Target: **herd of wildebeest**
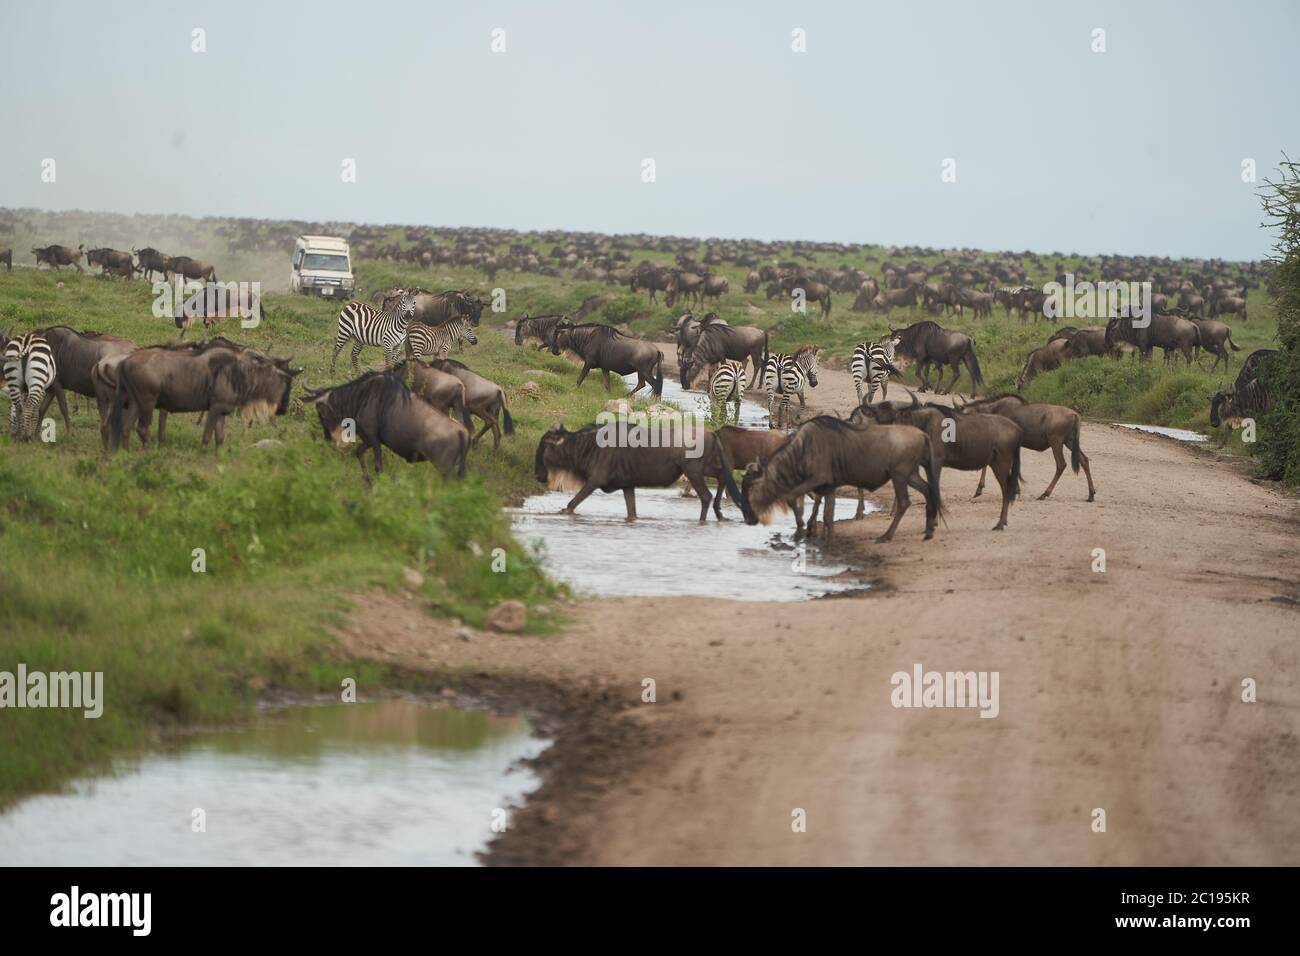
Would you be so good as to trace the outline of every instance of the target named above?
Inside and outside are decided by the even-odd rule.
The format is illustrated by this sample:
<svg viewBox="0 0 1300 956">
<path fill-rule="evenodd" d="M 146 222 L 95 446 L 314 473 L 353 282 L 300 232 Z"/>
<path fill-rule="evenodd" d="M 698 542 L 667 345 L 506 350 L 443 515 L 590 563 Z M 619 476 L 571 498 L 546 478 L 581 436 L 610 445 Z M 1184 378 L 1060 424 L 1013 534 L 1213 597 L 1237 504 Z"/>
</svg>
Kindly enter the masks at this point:
<svg viewBox="0 0 1300 956">
<path fill-rule="evenodd" d="M 687 483 L 699 495 L 702 521 L 730 495 L 748 522 L 767 521 L 776 507 L 793 511 L 798 534 L 815 528 L 820 508 L 824 536 L 832 533 L 836 489 L 857 488 L 861 516 L 864 492 L 891 485 L 895 497 L 892 522 L 879 540 L 892 538 L 915 490 L 924 498 L 928 540 L 942 511 L 941 478 L 944 468 L 981 472 L 977 496 L 990 469 L 1002 492 L 1000 530 L 1021 487 L 1021 450 L 1052 451 L 1057 472 L 1040 498 L 1049 497 L 1067 466 L 1085 471 L 1089 502 L 1096 496 L 1077 411 L 1008 394 L 979 396 L 983 381 L 973 337 L 938 324 L 946 313 L 990 317 L 997 306 L 1024 322 L 1047 319 L 1046 293 L 1027 284 L 1028 270 L 1044 275 L 1050 266 L 1034 254 L 951 253 L 926 266 L 931 250 L 906 249 L 863 257 L 879 278 L 855 267 L 818 268 L 817 257 L 850 249 L 837 244 L 710 241 L 698 261 L 696 240 L 544 232 L 531 243 L 493 230 L 463 230 L 447 243 L 431 230 L 409 228 L 401 245 L 386 231 L 360 226 L 349 234 L 354 256 L 481 268 L 491 281 L 502 270 L 571 276 L 664 296 L 682 387 L 696 385 L 724 408 L 755 386 L 768 393 L 769 429 L 724 424 L 698 443 L 604 442 L 595 424 L 572 432 L 557 424 L 541 436 L 535 455 L 536 478 L 550 488 L 576 491 L 565 510 L 571 512 L 593 491 L 624 491 L 629 519 L 635 517 L 635 488 Z M 337 385 L 301 386 L 300 400 L 315 407 L 325 440 L 354 450 L 367 483 L 366 454 L 382 472 L 384 447 L 409 462 L 428 461 L 447 477 L 463 476 L 470 448 L 490 430 L 495 444 L 514 432 L 506 390 L 448 354 L 475 341 L 484 301 L 472 291 L 392 288 L 343 306 L 335 334 L 335 353 L 353 341 L 353 365 L 364 346 L 382 347 L 386 365 Z M 228 416 L 239 411 L 247 424 L 285 413 L 300 366 L 221 336 L 141 347 L 122 337 L 59 325 L 0 337 L 13 436 L 30 440 L 53 400 L 70 428 L 65 391 L 96 399 L 104 449 L 125 447 L 133 430 L 147 444 L 156 410 L 161 446 L 168 413 L 197 413 L 219 452 Z M 1101 256 L 1082 262 L 1068 278 L 1058 262 L 1057 281 L 1096 278 L 1145 284 L 1147 324 L 1135 308 L 1090 326 L 1061 328 L 1028 356 L 1015 382 L 1018 391 L 1035 376 L 1079 357 L 1163 354 L 1166 361 L 1194 362 L 1202 349 L 1226 367 L 1236 346 L 1225 318 L 1247 321 L 1247 296 L 1269 280 L 1262 266 Z M 692 313 L 731 294 L 728 279 L 714 270 L 721 265 L 749 268 L 743 289 L 831 313 L 833 293 L 854 295 L 853 312 L 917 307 L 930 316 L 858 346 L 851 368 L 860 404 L 848 413 L 789 421 L 789 402 L 817 383 L 817 346 L 808 344 L 786 354 L 769 350 L 769 331 Z M 614 295 L 591 296 L 570 315 L 522 315 L 513 322 L 516 345 L 536 338 L 539 347 L 580 360 L 579 387 L 591 371 L 636 378 L 633 390 L 662 394 L 664 354 L 658 345 L 615 326 L 584 320 Z M 212 264 L 148 247 L 128 252 L 83 246 L 34 248 L 38 267 L 97 266 L 107 275 L 217 280 Z M 1252 352 L 1233 383 L 1210 400 L 1213 425 L 1267 412 L 1271 402 L 1259 374 L 1273 350 Z M 887 400 L 888 385 L 906 359 L 914 363 L 921 388 L 952 394 L 963 371 L 971 381 L 967 400 Z M 240 220 L 223 228 L 231 249 L 259 247 Z M 672 264 L 634 257 L 636 252 L 673 255 Z M 804 522 L 804 499 L 810 497 L 813 511 Z M 292 241 L 296 226 L 274 241 Z"/>
</svg>

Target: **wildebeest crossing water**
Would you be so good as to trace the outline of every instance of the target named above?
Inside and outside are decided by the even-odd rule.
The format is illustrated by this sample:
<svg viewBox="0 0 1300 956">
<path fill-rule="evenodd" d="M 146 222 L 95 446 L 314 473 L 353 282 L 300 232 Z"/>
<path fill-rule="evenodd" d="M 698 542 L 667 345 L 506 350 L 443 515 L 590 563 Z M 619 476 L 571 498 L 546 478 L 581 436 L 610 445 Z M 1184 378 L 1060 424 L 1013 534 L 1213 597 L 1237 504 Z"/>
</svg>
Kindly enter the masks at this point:
<svg viewBox="0 0 1300 956">
<path fill-rule="evenodd" d="M 515 765 L 542 752 L 549 742 L 531 735 L 525 720 L 480 710 L 433 706 L 416 700 L 391 700 L 269 709 L 246 728 L 195 735 L 177 750 L 147 755 L 129 773 L 77 783 L 69 794 L 33 797 L 0 816 L 0 862 L 10 865 L 119 866 L 150 865 L 344 865 L 471 865 L 493 836 L 493 809 L 517 806 L 539 784 L 535 774 Z M 195 811 L 202 811 L 202 829 L 197 829 Z"/>
<path fill-rule="evenodd" d="M 674 487 L 637 489 L 637 521 L 627 524 L 622 493 L 597 493 L 586 499 L 574 516 L 559 514 L 572 495 L 568 492 L 551 492 L 530 497 L 514 513 L 515 533 L 524 541 L 542 543 L 548 570 L 580 593 L 605 596 L 677 596 L 704 595 L 736 600 L 767 601 L 798 601 L 863 588 L 863 584 L 846 564 L 826 556 L 815 544 L 792 541 L 793 517 L 787 526 L 746 526 L 738 508 L 728 502 L 723 508 L 728 521 L 699 523 L 699 501 Z M 676 380 L 665 379 L 662 400 L 693 412 L 703 393 L 683 390 Z M 741 424 L 751 428 L 766 428 L 766 409 L 745 398 L 741 410 Z M 626 377 L 629 386 L 636 384 L 635 375 Z"/>
</svg>

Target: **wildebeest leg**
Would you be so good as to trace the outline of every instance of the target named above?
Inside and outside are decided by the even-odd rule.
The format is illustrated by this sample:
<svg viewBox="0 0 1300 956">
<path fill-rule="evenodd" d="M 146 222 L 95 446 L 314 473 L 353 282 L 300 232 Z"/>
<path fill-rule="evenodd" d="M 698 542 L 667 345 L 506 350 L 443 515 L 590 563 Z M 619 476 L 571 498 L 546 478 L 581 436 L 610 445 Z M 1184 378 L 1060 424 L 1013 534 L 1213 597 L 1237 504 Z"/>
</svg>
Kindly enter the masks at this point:
<svg viewBox="0 0 1300 956">
<path fill-rule="evenodd" d="M 165 425 L 167 418 L 167 412 L 160 409 L 158 413 L 159 417 L 158 426 L 158 438 L 157 443 L 160 448 L 164 445 Z M 205 429 L 205 442 L 207 433 Z"/>
<path fill-rule="evenodd" d="M 999 520 L 992 530 L 1002 530 L 1006 527 L 1009 507 L 1011 502 L 1010 485 L 1011 464 L 1000 457 L 995 458 L 993 464 L 995 477 L 1002 491 L 1002 506 Z"/>
<path fill-rule="evenodd" d="M 1054 489 L 1065 469 L 1066 465 L 1065 457 L 1062 450 L 1062 443 L 1058 440 L 1054 440 L 1051 445 L 1051 449 L 1055 458 L 1056 466 L 1056 472 L 1053 479 L 1043 494 L 1039 496 L 1039 501 L 1048 498 Z"/>
<path fill-rule="evenodd" d="M 789 503 L 796 521 L 796 531 L 795 533 L 796 539 L 804 533 L 803 508 L 803 496 L 801 495 L 790 499 Z"/>
<path fill-rule="evenodd" d="M 697 470 L 693 469 L 685 472 L 685 476 L 699 498 L 701 503 L 700 523 L 706 523 L 710 504 L 716 502 L 719 519 L 721 518 L 720 504 L 722 497 L 721 489 L 715 497 L 710 490 L 704 477 L 702 469 Z"/>
<path fill-rule="evenodd" d="M 591 369 L 591 365 L 585 361 L 574 387 L 581 387 L 586 377 Z"/>
<path fill-rule="evenodd" d="M 835 487 L 832 485 L 823 497 L 823 508 L 824 540 L 828 545 L 832 539 L 833 529 L 833 515 L 835 491 Z"/>
<path fill-rule="evenodd" d="M 51 383 L 42 400 L 37 417 L 39 421 L 43 421 L 45 416 L 52 401 L 57 400 L 66 428 L 71 432 L 71 426 L 65 392 L 62 386 L 57 383 Z"/>
<path fill-rule="evenodd" d="M 570 514 L 575 513 L 577 506 L 597 489 L 598 484 L 589 480 L 575 495 L 562 510 Z"/>
<path fill-rule="evenodd" d="M 366 443 L 363 441 L 358 443 L 355 455 L 361 469 L 363 476 L 363 481 L 368 488 L 372 486 L 373 480 L 366 466 L 365 459 L 365 455 L 369 449 Z"/>
<path fill-rule="evenodd" d="M 972 497 L 973 499 L 981 496 L 984 488 L 987 469 L 987 465 L 981 469 L 980 476 L 976 491 Z"/>
<path fill-rule="evenodd" d="M 910 506 L 907 479 L 900 475 L 893 475 L 892 480 L 895 493 L 895 505 L 893 519 L 887 531 L 876 539 L 876 543 L 886 543 L 891 541 L 903 515 Z"/>
<path fill-rule="evenodd" d="M 637 517 L 636 511 L 635 494 L 635 489 L 630 487 L 624 489 L 624 493 L 626 513 L 625 521 L 630 522 L 635 521 Z"/>
<path fill-rule="evenodd" d="M 602 369 L 604 385 L 604 387 L 607 392 L 611 390 L 611 381 L 609 369 Z"/>
<path fill-rule="evenodd" d="M 1095 490 L 1091 476 L 1088 457 L 1081 451 L 1078 452 L 1080 462 L 1085 474 L 1088 485 L 1089 493 L 1088 501 L 1091 502 L 1095 500 Z"/>
<path fill-rule="evenodd" d="M 853 520 L 862 520 L 865 514 L 865 494 L 862 488 L 858 488 L 858 506 Z"/>
<path fill-rule="evenodd" d="M 822 506 L 823 496 L 820 492 L 813 492 L 813 506 L 808 520 L 806 526 L 806 530 L 809 535 L 813 535 L 817 524 L 818 514 L 819 510 Z"/>
</svg>

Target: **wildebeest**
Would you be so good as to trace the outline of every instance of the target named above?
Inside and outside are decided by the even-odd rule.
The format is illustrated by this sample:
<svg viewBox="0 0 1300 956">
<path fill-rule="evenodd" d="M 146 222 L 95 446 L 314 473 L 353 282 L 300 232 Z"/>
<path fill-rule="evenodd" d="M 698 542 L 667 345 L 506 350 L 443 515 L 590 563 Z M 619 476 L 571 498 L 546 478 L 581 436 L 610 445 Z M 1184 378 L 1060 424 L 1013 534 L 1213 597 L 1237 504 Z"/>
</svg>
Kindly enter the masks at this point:
<svg viewBox="0 0 1300 956">
<path fill-rule="evenodd" d="M 264 315 L 260 295 L 233 282 L 224 285 L 216 281 L 198 288 L 189 295 L 176 303 L 175 323 L 180 332 L 178 337 L 182 339 L 195 321 L 201 321 L 205 330 L 221 321 L 232 318 L 252 320 L 252 327 L 262 322 Z"/>
<path fill-rule="evenodd" d="M 765 464 L 769 457 L 790 437 L 782 431 L 746 429 L 737 425 L 723 425 L 714 432 L 723 447 L 734 470 L 745 471 L 750 463 Z M 789 499 L 785 504 L 795 515 L 797 536 L 804 531 L 803 512 L 803 495 Z M 723 493 L 720 481 L 715 494 Z"/>
<path fill-rule="evenodd" d="M 611 389 L 610 372 L 621 375 L 636 373 L 638 377 L 633 393 L 648 384 L 655 396 L 661 396 L 663 387 L 662 356 L 657 346 L 645 341 L 631 337 L 610 326 L 596 323 L 575 324 L 568 321 L 561 321 L 551 330 L 549 344 L 553 355 L 560 355 L 565 348 L 571 350 L 584 362 L 576 383 L 579 388 L 592 368 L 602 370 L 606 390 Z"/>
<path fill-rule="evenodd" d="M 192 345 L 154 346 L 131 351 L 117 367 L 117 385 L 110 413 L 111 448 L 116 449 L 126 441 L 132 424 L 145 446 L 155 408 L 160 412 L 158 444 L 163 445 L 167 412 L 207 412 L 202 439 L 203 447 L 215 435 L 215 451 L 219 451 L 224 439 L 226 417 L 240 407 L 253 416 L 285 413 L 293 377 L 302 371 L 291 367 L 291 359 L 276 359 L 249 348 L 239 352 L 214 343 L 197 343 Z M 126 422 L 129 402 L 131 423 Z"/>
<path fill-rule="evenodd" d="M 706 272 L 703 278 L 704 280 L 700 298 L 705 299 L 709 298 L 718 299 L 729 291 L 729 280 L 725 277 Z"/>
<path fill-rule="evenodd" d="M 705 367 L 728 359 L 753 363 L 749 386 L 753 387 L 768 356 L 768 333 L 756 327 L 727 325 L 711 313 L 700 324 L 695 344 L 681 359 L 679 370 L 680 381 L 683 388 L 688 388 L 695 378 Z"/>
<path fill-rule="evenodd" d="M 918 290 L 914 285 L 904 289 L 886 289 L 877 293 L 871 303 L 872 307 L 887 314 L 895 307 L 915 306 L 918 302 Z"/>
<path fill-rule="evenodd" d="M 1072 338 L 1055 338 L 1030 353 L 1022 369 L 1014 380 L 1015 388 L 1019 391 L 1042 372 L 1054 370 L 1069 362 Z"/>
<path fill-rule="evenodd" d="M 499 447 L 502 431 L 507 437 L 514 434 L 513 420 L 509 412 L 506 395 L 503 389 L 494 382 L 476 373 L 460 362 L 447 358 L 432 359 L 428 364 L 431 368 L 456 377 L 465 385 L 467 411 L 484 421 L 484 425 L 471 442 L 475 444 L 491 429 L 494 439 L 494 448 Z"/>
<path fill-rule="evenodd" d="M 473 425 L 467 406 L 465 384 L 456 376 L 417 360 L 409 360 L 399 363 L 393 371 L 406 382 L 408 376 L 406 371 L 410 370 L 410 390 L 444 414 L 461 421 L 465 428 L 472 431 Z"/>
<path fill-rule="evenodd" d="M 66 326 L 52 326 L 38 331 L 50 345 L 55 358 L 56 374 L 43 400 L 39 414 L 43 418 L 51 402 L 57 400 L 66 426 L 71 429 L 64 390 L 97 399 L 101 423 L 105 422 L 111 395 L 105 398 L 98 395 L 92 375 L 95 365 L 106 356 L 131 352 L 136 349 L 135 343 L 125 338 L 94 331 L 81 332 Z"/>
<path fill-rule="evenodd" d="M 1102 356 L 1110 354 L 1107 348 L 1105 338 L 1105 329 L 1101 327 L 1087 327 L 1076 331 L 1068 339 L 1069 344 L 1068 355 L 1071 360 L 1093 356 Z"/>
<path fill-rule="evenodd" d="M 1274 408 L 1274 399 L 1260 375 L 1280 352 L 1274 349 L 1261 349 L 1253 352 L 1247 357 L 1232 386 L 1220 390 L 1210 397 L 1210 425 L 1216 428 L 1226 424 L 1231 428 L 1239 425 L 1242 419 L 1265 414 Z"/>
<path fill-rule="evenodd" d="M 1242 350 L 1232 341 L 1230 327 L 1222 321 L 1189 317 L 1189 321 L 1194 322 L 1199 328 L 1199 346 L 1215 356 L 1215 360 L 1209 371 L 1213 372 L 1221 360 L 1225 364 L 1225 372 L 1230 366 L 1229 346 L 1233 352 Z"/>
<path fill-rule="evenodd" d="M 3 263 L 6 267 L 7 271 L 12 272 L 12 248 L 8 247 L 0 247 L 0 263 Z"/>
<path fill-rule="evenodd" d="M 1071 451 L 1071 467 L 1076 474 L 1082 465 L 1087 481 L 1089 503 L 1095 499 L 1095 489 L 1091 476 L 1088 457 L 1082 452 L 1080 445 L 1082 416 L 1072 409 L 1059 405 L 1029 402 L 1019 395 L 1003 394 L 967 403 L 962 406 L 963 411 L 1004 416 L 1021 428 L 1021 447 L 1036 451 L 1052 450 L 1055 459 L 1056 474 L 1039 500 L 1049 497 L 1067 466 L 1062 448 L 1069 445 Z M 982 470 L 976 493 L 977 498 L 982 492 L 986 474 Z"/>
<path fill-rule="evenodd" d="M 160 273 L 167 277 L 170 257 L 151 246 L 134 251 L 137 258 L 137 271 L 144 274 L 145 278 L 151 280 L 155 272 Z"/>
<path fill-rule="evenodd" d="M 697 305 L 702 305 L 705 282 L 704 276 L 690 271 L 676 270 L 670 274 L 665 302 L 671 309 L 680 295 L 688 305 L 694 299 Z"/>
<path fill-rule="evenodd" d="M 1181 353 L 1190 367 L 1194 348 L 1200 344 L 1200 331 L 1197 324 L 1186 318 L 1171 314 L 1157 314 L 1151 316 L 1148 326 L 1135 328 L 1132 316 L 1120 316 L 1110 319 L 1106 327 L 1105 344 L 1108 351 L 1116 350 L 1120 342 L 1127 342 L 1135 346 L 1144 361 L 1149 361 L 1154 347 L 1163 348 L 1166 361 L 1176 352 Z"/>
<path fill-rule="evenodd" d="M 438 293 L 417 289 L 407 290 L 398 289 L 393 291 L 383 300 L 383 306 L 386 311 L 405 294 L 414 295 L 414 311 L 411 321 L 434 326 L 443 325 L 457 318 L 466 318 L 472 326 L 478 327 L 485 303 L 475 295 L 465 290 L 448 290 Z"/>
<path fill-rule="evenodd" d="M 1232 296 L 1222 296 L 1212 300 L 1209 307 L 1209 313 L 1210 317 L 1227 314 L 1237 315 L 1243 322 L 1248 321 L 1247 306 L 1247 301 L 1244 297 Z"/>
<path fill-rule="evenodd" d="M 57 272 L 62 266 L 71 265 L 80 273 L 84 272 L 79 260 L 83 257 L 84 245 L 75 248 L 58 245 L 51 245 L 43 248 L 33 248 L 32 251 L 35 255 L 37 269 L 44 262 Z"/>
<path fill-rule="evenodd" d="M 131 253 L 106 248 L 90 249 L 86 254 L 86 262 L 89 267 L 100 267 L 104 275 L 112 274 L 130 278 L 135 275 L 136 270 Z"/>
<path fill-rule="evenodd" d="M 565 320 L 567 316 L 559 314 L 550 314 L 535 316 L 530 316 L 526 313 L 516 323 L 514 339 L 516 345 L 522 345 L 529 338 L 535 337 L 539 340 L 536 348 L 540 350 L 546 348 L 548 335 L 559 322 Z"/>
<path fill-rule="evenodd" d="M 1021 462 L 1021 430 L 1012 420 L 994 414 L 976 415 L 933 403 L 922 404 L 913 394 L 911 405 L 894 405 L 887 403 L 860 406 L 853 416 L 869 416 L 880 424 L 904 424 L 919 428 L 930 436 L 933 465 L 937 475 L 946 467 L 967 471 L 978 471 L 991 467 L 1002 492 L 1002 507 L 1000 517 L 993 530 L 1001 530 L 1006 526 L 1010 504 L 1019 495 Z"/>
<path fill-rule="evenodd" d="M 937 393 L 943 394 L 952 390 L 955 386 L 964 364 L 972 380 L 972 395 L 983 382 L 973 339 L 964 333 L 946 330 L 930 320 L 924 320 L 900 330 L 890 328 L 890 333 L 899 340 L 895 353 L 913 358 L 917 364 L 917 374 L 924 389 L 930 390 L 929 369 L 931 364 L 937 365 L 939 378 Z M 947 389 L 942 388 L 945 364 L 952 367 L 953 377 Z"/>
<path fill-rule="evenodd" d="M 208 282 L 218 282 L 214 265 L 185 256 L 175 256 L 168 258 L 165 262 L 165 276 L 169 279 L 172 273 L 180 274 L 184 279 Z"/>
<path fill-rule="evenodd" d="M 726 451 L 716 436 L 691 419 L 686 419 L 682 427 L 695 429 L 689 443 L 683 434 L 681 440 L 655 446 L 637 441 L 639 447 L 623 446 L 604 440 L 601 429 L 607 426 L 588 425 L 576 431 L 566 431 L 562 422 L 549 429 L 540 439 L 535 456 L 535 478 L 552 490 L 577 492 L 562 511 L 571 514 L 597 488 L 607 493 L 623 490 L 627 521 L 636 520 L 635 489 L 639 487 L 668 487 L 684 475 L 701 501 L 700 522 L 706 521 L 711 502 L 717 519 L 722 521 L 721 494 L 715 497 L 708 488 L 705 478 L 715 478 L 739 507 L 748 523 L 752 516 L 744 496 L 736 486 Z"/>
<path fill-rule="evenodd" d="M 407 462 L 429 461 L 445 477 L 464 476 L 470 443 L 469 430 L 412 393 L 395 372 L 367 371 L 356 379 L 338 386 L 314 389 L 304 386 L 304 402 L 315 406 L 325 439 L 344 449 L 351 440 L 357 446 L 355 453 L 367 485 L 372 481 L 364 460 L 366 450 L 373 450 L 376 475 L 383 472 L 382 450 L 385 446 Z"/>
<path fill-rule="evenodd" d="M 908 485 L 924 494 L 926 502 L 926 540 L 932 538 L 937 517 L 942 511 L 938 473 L 934 470 L 931 442 L 927 434 L 911 426 L 852 423 L 830 416 L 819 416 L 805 423 L 762 464 L 747 467 L 741 488 L 754 516 L 745 518 L 751 524 L 769 520 L 773 508 L 784 507 L 791 498 L 810 493 L 823 494 L 825 537 L 828 541 L 832 538 L 835 489 L 842 484 L 873 492 L 888 481 L 892 481 L 896 500 L 893 519 L 887 531 L 876 539 L 879 544 L 891 540 L 902 517 L 910 505 Z M 926 481 L 921 480 L 920 467 L 926 467 Z"/>
<path fill-rule="evenodd" d="M 794 299 L 802 293 L 803 304 L 814 302 L 819 304 L 822 318 L 826 318 L 830 316 L 832 309 L 831 289 L 827 284 L 804 276 L 796 275 L 782 276 L 780 281 L 781 289 L 789 296 Z"/>
</svg>

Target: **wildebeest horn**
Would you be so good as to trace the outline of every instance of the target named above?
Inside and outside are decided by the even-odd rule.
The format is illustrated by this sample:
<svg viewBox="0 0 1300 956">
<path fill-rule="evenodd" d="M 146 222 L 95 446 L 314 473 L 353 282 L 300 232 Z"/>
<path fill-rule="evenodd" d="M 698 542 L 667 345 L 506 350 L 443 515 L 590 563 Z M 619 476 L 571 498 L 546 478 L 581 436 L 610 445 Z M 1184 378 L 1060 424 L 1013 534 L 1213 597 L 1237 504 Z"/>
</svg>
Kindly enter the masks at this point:
<svg viewBox="0 0 1300 956">
<path fill-rule="evenodd" d="M 919 398 L 909 389 L 905 387 L 905 391 L 909 394 L 912 404 L 910 407 L 914 409 L 920 406 Z"/>
</svg>

